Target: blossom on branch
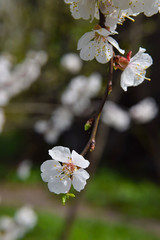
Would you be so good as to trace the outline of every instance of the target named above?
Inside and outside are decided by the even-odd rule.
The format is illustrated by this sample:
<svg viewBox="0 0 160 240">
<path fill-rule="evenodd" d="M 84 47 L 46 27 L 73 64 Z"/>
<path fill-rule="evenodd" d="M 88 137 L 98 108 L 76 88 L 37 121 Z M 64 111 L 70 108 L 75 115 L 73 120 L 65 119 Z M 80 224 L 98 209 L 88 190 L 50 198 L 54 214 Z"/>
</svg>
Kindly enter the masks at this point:
<svg viewBox="0 0 160 240">
<path fill-rule="evenodd" d="M 80 50 L 80 58 L 86 61 L 93 60 L 95 57 L 97 61 L 104 64 L 105 63 L 109 62 L 113 55 L 113 47 L 114 47 L 122 54 L 124 54 L 125 51 L 120 48 L 119 45 L 116 40 L 115 40 L 108 35 L 112 35 L 118 33 L 114 31 L 112 32 L 108 31 L 106 28 L 102 28 L 100 25 L 96 25 L 93 31 L 85 33 L 80 39 L 78 43 L 78 48 L 76 49 Z"/>
<path fill-rule="evenodd" d="M 150 79 L 145 77 L 146 71 L 146 69 L 152 65 L 153 61 L 150 55 L 146 53 L 143 53 L 147 50 L 145 49 L 140 47 L 138 52 L 134 57 L 130 58 L 131 53 L 130 51 L 127 57 L 128 58 L 120 57 L 122 56 L 117 56 L 115 57 L 115 61 L 117 64 L 118 65 L 115 64 L 115 69 L 119 69 L 123 70 L 123 72 L 121 76 L 121 86 L 124 91 L 127 91 L 127 87 L 133 86 L 137 86 L 143 82 L 145 80 L 143 79 L 150 80 Z"/>
<path fill-rule="evenodd" d="M 87 20 L 91 18 L 91 22 L 94 18 L 94 17 L 98 18 L 98 12 L 97 1 L 95 0 L 64 0 L 65 3 L 70 4 L 70 8 L 72 15 L 75 19 L 83 18 L 83 19 Z"/>
<path fill-rule="evenodd" d="M 64 147 L 60 146 L 57 146 L 49 150 L 49 154 L 52 158 L 54 160 L 48 160 L 44 162 L 41 166 L 41 172 L 42 170 L 41 176 L 43 180 L 43 181 L 48 182 L 48 187 L 50 191 L 55 193 L 57 194 L 64 193 L 68 193 L 72 183 L 74 188 L 78 191 L 80 191 L 85 188 L 86 182 L 86 181 L 89 177 L 89 175 L 85 169 L 89 166 L 89 161 L 83 158 L 83 156 L 78 154 L 77 152 L 73 150 L 71 154 L 69 148 Z"/>
</svg>

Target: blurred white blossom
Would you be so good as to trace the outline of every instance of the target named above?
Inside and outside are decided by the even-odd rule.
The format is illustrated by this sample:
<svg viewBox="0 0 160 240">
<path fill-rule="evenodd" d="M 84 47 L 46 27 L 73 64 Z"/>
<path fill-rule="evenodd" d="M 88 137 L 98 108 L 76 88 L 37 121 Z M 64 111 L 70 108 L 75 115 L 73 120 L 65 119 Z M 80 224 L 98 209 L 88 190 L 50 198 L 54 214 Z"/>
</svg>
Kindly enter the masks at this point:
<svg viewBox="0 0 160 240">
<path fill-rule="evenodd" d="M 98 73 L 93 73 L 93 74 L 88 77 L 88 78 L 82 75 L 76 77 L 72 79 L 70 83 L 67 88 L 62 95 L 61 100 L 63 104 L 69 106 L 71 110 L 75 115 L 79 115 L 82 114 L 83 111 L 89 107 L 90 103 L 90 98 L 95 97 L 98 93 L 101 87 L 102 79 L 100 74 Z"/>
<path fill-rule="evenodd" d="M 64 106 L 57 108 L 52 114 L 51 118 L 48 120 L 44 120 L 36 122 L 35 127 L 34 126 L 35 131 L 39 133 L 44 134 L 44 139 L 45 137 L 46 142 L 51 143 L 55 143 L 58 139 L 61 134 L 70 127 L 73 121 L 73 115 L 71 111 L 67 108 Z"/>
<path fill-rule="evenodd" d="M 17 169 L 17 175 L 19 179 L 24 180 L 28 179 L 30 175 L 31 171 L 32 164 L 31 160 L 27 159 L 25 160 L 23 160 L 19 165 Z"/>
<path fill-rule="evenodd" d="M 30 51 L 29 53 L 28 51 L 26 58 L 23 62 L 18 64 L 14 67 L 12 65 L 8 57 L 4 56 L 0 58 L 0 106 L 5 106 L 9 101 L 12 97 L 18 94 L 22 91 L 30 87 L 30 86 L 39 76 L 41 72 L 41 67 L 46 63 L 47 59 L 47 54 L 43 51 L 36 52 L 32 51 Z"/>
<path fill-rule="evenodd" d="M 36 226 L 37 222 L 37 216 L 31 207 L 25 206 L 21 208 L 16 212 L 14 217 L 13 218 L 6 216 L 4 216 L 0 217 L 0 240 L 16 240 L 21 238 L 25 236 L 24 235 L 34 227 Z"/>
<path fill-rule="evenodd" d="M 111 101 L 107 101 L 105 105 L 104 105 L 102 117 L 102 121 L 106 124 L 112 127 L 121 132 L 127 130 L 130 126 L 130 117 L 127 111 L 126 111 L 122 109 L 117 105 L 113 102 Z"/>
<path fill-rule="evenodd" d="M 130 115 L 133 119 L 134 120 L 139 123 L 146 123 L 154 119 L 157 115 L 159 110 L 158 111 L 158 106 L 155 100 L 151 97 L 147 97 L 135 105 L 131 107 L 129 111 Z"/>
<path fill-rule="evenodd" d="M 19 227 L 15 222 L 13 218 L 6 216 L 2 216 L 4 217 L 0 217 L 0 240 L 16 240 L 24 236 L 25 232 L 23 228 Z"/>
<path fill-rule="evenodd" d="M 20 226 L 21 226 L 28 231 L 29 230 L 33 228 L 34 228 L 37 223 L 37 216 L 31 207 L 27 206 L 25 206 L 21 208 L 16 212 L 14 219 L 16 223 Z"/>
<path fill-rule="evenodd" d="M 44 135 L 44 137 L 47 143 L 51 144 L 55 143 L 63 132 L 68 129 L 72 125 L 74 118 L 75 115 L 80 116 L 83 112 L 85 110 L 89 107 L 91 102 L 90 100 L 91 98 L 96 96 L 100 89 L 102 80 L 101 75 L 97 73 L 95 73 L 87 77 L 81 75 L 74 78 L 73 78 L 64 92 L 61 98 L 62 106 L 53 111 L 51 118 L 48 120 L 41 120 L 35 123 L 34 129 L 37 132 Z"/>
<path fill-rule="evenodd" d="M 61 59 L 61 63 L 62 67 L 66 69 L 70 72 L 74 74 L 79 72 L 81 70 L 82 66 L 82 61 L 78 55 L 74 53 L 70 53 L 63 55 L 63 57 Z"/>
</svg>

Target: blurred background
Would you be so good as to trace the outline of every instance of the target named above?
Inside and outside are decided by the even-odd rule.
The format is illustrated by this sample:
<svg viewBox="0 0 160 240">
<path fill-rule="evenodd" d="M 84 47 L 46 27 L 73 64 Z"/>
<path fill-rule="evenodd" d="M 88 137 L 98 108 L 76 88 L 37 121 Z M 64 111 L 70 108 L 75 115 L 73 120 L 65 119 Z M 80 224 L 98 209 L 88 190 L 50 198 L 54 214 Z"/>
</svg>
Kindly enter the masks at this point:
<svg viewBox="0 0 160 240">
<path fill-rule="evenodd" d="M 90 173 L 91 177 L 83 193 L 62 207 L 61 198 L 49 192 L 46 183 L 42 182 L 40 175 L 40 166 L 45 160 L 50 159 L 47 151 L 56 145 L 65 146 L 75 150 L 80 153 L 89 139 L 90 131 L 84 132 L 84 124 L 96 110 L 99 105 L 105 89 L 107 79 L 108 65 L 99 64 L 96 60 L 89 62 L 82 62 L 79 57 L 77 49 L 77 41 L 85 32 L 90 31 L 97 22 L 92 22 L 81 20 L 74 20 L 70 13 L 68 5 L 61 1 L 43 0 L 0 0 L 0 164 L 0 240 L 7 240 L 24 239 L 28 240 L 73 239 L 134 240 L 158 240 L 160 236 L 160 193 L 159 189 L 160 177 L 160 128 L 159 59 L 160 50 L 159 45 L 160 34 L 159 30 L 160 18 L 158 14 L 150 18 L 140 15 L 135 18 L 135 22 L 128 20 L 116 30 L 120 33 L 114 37 L 126 52 L 132 50 L 134 55 L 140 47 L 146 48 L 148 53 L 152 56 L 154 63 L 147 71 L 147 77 L 151 77 L 151 81 L 144 81 L 139 87 L 129 88 L 125 93 L 120 87 L 120 71 L 114 71 L 113 91 L 104 107 L 102 118 L 97 136 L 96 151 L 86 156 L 91 162 Z M 74 221 L 68 223 L 70 230 L 66 232 L 66 216 L 73 203 Z"/>
</svg>

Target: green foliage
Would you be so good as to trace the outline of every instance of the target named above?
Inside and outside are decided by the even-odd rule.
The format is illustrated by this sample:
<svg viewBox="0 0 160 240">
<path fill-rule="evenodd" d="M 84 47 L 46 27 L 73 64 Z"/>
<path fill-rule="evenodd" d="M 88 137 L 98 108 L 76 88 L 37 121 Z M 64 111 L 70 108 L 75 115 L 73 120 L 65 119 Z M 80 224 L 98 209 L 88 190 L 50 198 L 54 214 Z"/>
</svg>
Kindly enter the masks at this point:
<svg viewBox="0 0 160 240">
<path fill-rule="evenodd" d="M 115 172 L 110 171 L 105 169 L 98 172 L 91 180 L 86 187 L 85 198 L 86 201 L 94 206 L 102 207 L 112 209 L 115 211 L 121 212 L 127 215 L 138 217 L 151 218 L 155 218 L 160 219 L 160 211 L 157 211 L 158 208 L 159 210 L 160 196 L 159 186 L 155 185 L 155 184 L 148 181 L 136 182 L 127 178 L 125 178 Z M 24 186 L 43 183 L 40 176 L 40 169 L 35 167 L 31 169 L 31 174 L 29 178 L 23 181 L 18 178 L 15 171 L 10 171 L 6 175 L 6 180 L 11 183 L 24 184 Z M 75 197 L 70 195 L 66 197 L 65 194 L 66 201 L 70 197 Z M 4 168 L 0 169 L 5 173 Z"/>
<path fill-rule="evenodd" d="M 159 187 L 152 183 L 147 181 L 135 182 L 126 178 L 122 177 L 116 173 L 109 171 L 105 169 L 100 171 L 92 180 L 88 186 L 86 193 L 86 199 L 91 203 L 98 206 L 110 208 L 120 211 L 126 214 L 138 217 L 159 218 L 160 220 L 160 211 L 156 211 L 159 209 L 160 198 L 160 194 Z"/>
<path fill-rule="evenodd" d="M 77 240 L 81 239 L 86 240 L 112 240 L 110 239 L 119 240 L 158 240 L 158 238 L 153 235 L 137 229 L 135 228 L 128 227 L 122 224 L 118 225 L 119 224 L 112 224 L 100 221 L 88 219 L 79 219 L 75 221 L 71 235 L 69 240 Z M 42 211 L 37 213 L 38 215 L 38 222 L 37 226 L 26 235 L 22 240 L 44 240 L 58 239 L 63 229 L 64 223 L 63 219 L 52 214 L 53 213 L 42 212 Z M 12 208 L 0 207 L 0 215 L 4 215 L 2 214 L 13 216 L 15 210 Z"/>
</svg>

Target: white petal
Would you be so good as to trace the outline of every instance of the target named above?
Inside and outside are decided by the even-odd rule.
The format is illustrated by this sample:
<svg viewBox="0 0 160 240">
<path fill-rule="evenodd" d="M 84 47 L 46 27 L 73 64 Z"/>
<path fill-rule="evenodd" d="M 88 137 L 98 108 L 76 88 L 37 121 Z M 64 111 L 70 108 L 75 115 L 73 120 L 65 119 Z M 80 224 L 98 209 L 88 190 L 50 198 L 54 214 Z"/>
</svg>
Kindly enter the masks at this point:
<svg viewBox="0 0 160 240">
<path fill-rule="evenodd" d="M 78 7 L 77 3 L 72 3 L 70 6 L 70 10 L 72 14 L 73 18 L 77 19 L 81 18 L 81 17 Z"/>
<path fill-rule="evenodd" d="M 79 167 L 83 168 L 87 168 L 89 165 L 90 164 L 88 160 L 84 159 L 84 157 L 76 152 L 76 151 L 73 150 L 72 153 L 72 160 L 73 164 Z"/>
<path fill-rule="evenodd" d="M 70 152 L 69 148 L 64 147 L 60 146 L 56 146 L 58 147 L 55 147 L 50 150 L 49 151 L 49 155 L 55 160 L 61 162 L 67 163 L 69 158 L 70 158 Z"/>
<path fill-rule="evenodd" d="M 44 162 L 41 166 L 41 171 L 42 171 L 41 175 L 42 179 L 44 182 L 48 182 L 49 180 L 54 178 L 61 170 L 62 167 L 61 167 L 60 163 L 54 160 L 48 160 Z"/>
<path fill-rule="evenodd" d="M 84 61 L 92 60 L 95 56 L 95 41 L 92 41 L 90 42 L 85 46 L 81 49 L 80 54 L 81 59 L 86 60 Z"/>
<path fill-rule="evenodd" d="M 136 74 L 135 73 L 134 80 L 133 86 L 137 86 L 143 82 L 145 78 L 146 71 L 142 71 L 144 72 L 140 72 L 138 75 Z"/>
<path fill-rule="evenodd" d="M 109 37 L 107 38 L 108 42 L 109 42 L 122 54 L 126 53 L 125 52 L 124 50 L 119 47 L 119 45 L 116 40 L 111 37 Z"/>
<path fill-rule="evenodd" d="M 110 61 L 110 60 L 113 55 L 113 50 L 111 45 L 107 42 L 103 42 L 103 40 L 102 38 L 99 44 L 97 44 L 96 51 L 96 60 L 101 63 L 104 64 Z"/>
<path fill-rule="evenodd" d="M 95 35 L 94 31 L 89 32 L 85 33 L 80 39 L 79 38 L 77 50 L 79 50 L 84 47 L 93 39 Z"/>
<path fill-rule="evenodd" d="M 67 177 L 61 180 L 61 179 L 57 177 L 56 179 L 56 176 L 53 180 L 48 183 L 49 192 L 50 191 L 56 193 L 56 194 L 65 193 L 69 192 L 69 190 L 71 186 L 71 179 Z"/>
<path fill-rule="evenodd" d="M 120 9 L 125 9 L 129 8 L 129 1 L 127 0 L 112 0 L 114 5 L 117 7 L 122 8 Z"/>
<path fill-rule="evenodd" d="M 139 53 L 138 57 L 134 57 L 138 54 L 136 54 L 133 58 L 132 57 L 130 62 L 131 64 L 136 66 L 136 69 L 138 66 L 138 69 L 146 69 L 152 65 L 153 63 L 153 61 L 150 55 L 146 53 L 142 53 L 141 56 Z"/>
<path fill-rule="evenodd" d="M 89 177 L 89 174 L 87 173 L 88 172 L 82 169 L 80 169 L 76 171 L 73 173 L 73 178 L 72 182 L 73 186 L 77 191 L 82 191 L 80 190 L 84 189 L 85 185 L 86 185 L 86 181 Z"/>
<path fill-rule="evenodd" d="M 128 67 L 123 71 L 123 72 L 121 76 L 121 83 L 120 81 L 121 86 L 124 91 L 127 91 L 127 87 L 129 86 L 133 86 L 134 81 L 134 77 L 135 75 L 132 70 Z"/>
<path fill-rule="evenodd" d="M 55 166 L 55 168 L 48 171 L 45 171 L 41 173 L 42 180 L 45 182 L 48 182 L 52 180 L 62 171 L 62 167 L 58 167 L 56 168 Z"/>
<path fill-rule="evenodd" d="M 111 34 L 108 30 L 104 28 L 100 28 L 100 29 L 94 31 L 96 32 L 100 35 L 106 37 L 107 37 Z"/>
<path fill-rule="evenodd" d="M 146 50 L 147 49 L 143 48 L 140 47 L 138 52 L 131 58 L 130 62 L 132 62 L 140 58 L 140 57 Z"/>
<path fill-rule="evenodd" d="M 59 166 L 60 166 L 60 163 L 54 160 L 48 160 L 44 162 L 43 162 L 40 168 L 42 172 L 51 170 L 52 169 L 56 166 L 54 165 Z"/>
<path fill-rule="evenodd" d="M 64 0 L 65 3 L 69 4 L 73 2 L 73 0 Z"/>
</svg>

